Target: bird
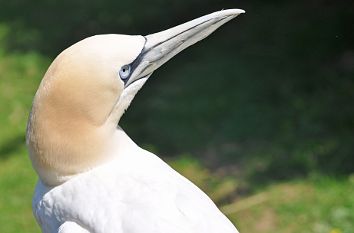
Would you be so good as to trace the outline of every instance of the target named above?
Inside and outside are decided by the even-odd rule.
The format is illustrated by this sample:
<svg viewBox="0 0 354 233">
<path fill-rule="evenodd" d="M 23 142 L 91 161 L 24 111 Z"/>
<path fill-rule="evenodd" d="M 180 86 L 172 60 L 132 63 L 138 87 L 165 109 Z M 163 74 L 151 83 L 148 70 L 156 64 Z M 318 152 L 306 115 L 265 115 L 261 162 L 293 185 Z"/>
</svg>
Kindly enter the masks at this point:
<svg viewBox="0 0 354 233">
<path fill-rule="evenodd" d="M 208 36 L 219 27 L 245 11 L 239 9 L 228 9 L 212 13 L 160 32 L 143 36 L 139 35 L 105 34 L 88 37 L 72 45 L 60 53 L 53 61 L 44 75 L 34 97 L 27 125 L 26 142 L 32 165 L 39 178 L 35 188 L 32 204 L 33 214 L 43 233 L 202 233 L 238 233 L 237 229 L 204 192 L 186 178 L 182 176 L 156 155 L 139 147 L 124 131 L 119 125 L 120 120 L 135 96 L 155 70 L 181 51 Z"/>
</svg>

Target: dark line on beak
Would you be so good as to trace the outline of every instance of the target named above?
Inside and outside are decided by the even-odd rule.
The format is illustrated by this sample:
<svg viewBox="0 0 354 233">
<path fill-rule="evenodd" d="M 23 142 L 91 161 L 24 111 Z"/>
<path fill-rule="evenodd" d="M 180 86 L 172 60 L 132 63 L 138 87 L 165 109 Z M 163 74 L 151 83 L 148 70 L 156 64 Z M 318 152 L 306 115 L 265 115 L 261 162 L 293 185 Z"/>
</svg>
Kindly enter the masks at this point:
<svg viewBox="0 0 354 233">
<path fill-rule="evenodd" d="M 149 73 L 151 74 L 148 74 L 137 79 L 127 85 L 124 86 L 124 88 L 126 88 L 130 86 L 132 84 L 141 79 L 146 78 L 146 77 L 151 75 L 153 73 Z"/>
<path fill-rule="evenodd" d="M 126 86 L 127 82 L 130 80 L 131 76 L 134 72 L 145 56 L 148 52 L 162 44 L 165 43 L 170 40 L 181 35 L 186 32 L 197 27 L 206 23 L 216 18 L 212 18 L 210 19 L 205 21 L 193 26 L 193 27 L 187 29 L 182 31 L 171 37 L 154 45 L 150 48 L 146 49 L 145 45 L 146 46 L 148 39 L 144 35 L 145 42 L 144 46 L 137 58 L 131 63 L 129 64 L 131 68 L 131 72 L 129 77 L 128 78 L 124 80 L 125 87 L 127 87 L 131 84 L 138 80 L 143 78 L 151 74 L 151 73 L 138 79 L 133 81 L 133 82 Z M 222 17 L 214 23 L 211 25 L 213 25 L 229 17 L 230 16 L 225 16 L 223 17 Z M 182 44 L 177 44 L 170 52 L 179 47 Z M 149 67 L 147 66 L 140 72 L 142 73 Z M 196 32 L 195 34 L 194 34 L 187 38 L 187 40 L 197 34 Z"/>
</svg>

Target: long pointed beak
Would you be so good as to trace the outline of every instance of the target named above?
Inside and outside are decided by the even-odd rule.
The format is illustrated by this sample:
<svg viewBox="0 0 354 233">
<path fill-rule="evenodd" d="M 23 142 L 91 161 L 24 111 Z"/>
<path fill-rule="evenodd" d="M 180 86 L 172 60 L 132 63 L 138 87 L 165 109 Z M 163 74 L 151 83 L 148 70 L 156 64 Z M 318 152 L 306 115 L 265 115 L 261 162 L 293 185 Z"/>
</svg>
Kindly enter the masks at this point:
<svg viewBox="0 0 354 233">
<path fill-rule="evenodd" d="M 140 54 L 131 65 L 132 72 L 130 77 L 125 84 L 126 87 L 137 80 L 149 77 L 152 73 L 155 70 L 174 56 L 186 48 L 205 38 L 222 25 L 244 12 L 242 9 L 229 9 L 212 13 L 193 20 L 161 32 L 156 33 L 145 36 L 146 42 L 144 48 Z"/>
</svg>

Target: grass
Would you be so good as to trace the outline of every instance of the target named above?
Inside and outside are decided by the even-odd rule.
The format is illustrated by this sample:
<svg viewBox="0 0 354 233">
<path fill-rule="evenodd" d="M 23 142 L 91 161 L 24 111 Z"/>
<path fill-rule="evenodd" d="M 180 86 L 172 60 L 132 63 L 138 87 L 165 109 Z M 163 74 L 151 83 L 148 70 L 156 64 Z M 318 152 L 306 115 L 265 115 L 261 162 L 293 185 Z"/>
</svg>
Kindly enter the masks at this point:
<svg viewBox="0 0 354 233">
<path fill-rule="evenodd" d="M 223 205 L 222 209 L 242 232 L 252 233 L 267 232 L 278 233 L 304 232 L 323 233 L 351 233 L 354 226 L 354 177 L 346 179 L 335 179 L 318 177 L 309 179 L 286 182 L 267 186 L 259 190 L 255 194 L 233 200 Z M 26 149 L 22 145 L 21 148 L 0 163 L 0 224 L 2 233 L 33 232 L 40 232 L 31 213 L 31 200 L 36 178 L 26 154 Z M 217 176 L 199 165 L 187 167 L 179 165 L 180 172 L 190 178 L 201 187 L 207 190 L 211 196 L 217 199 L 216 191 L 208 187 L 210 180 L 219 181 Z M 190 167 L 196 168 L 195 172 L 191 172 Z M 175 162 L 170 162 L 176 167 Z"/>
<path fill-rule="evenodd" d="M 255 195 L 237 201 L 235 205 L 228 208 L 223 209 L 229 213 L 236 212 L 230 215 L 231 219 L 235 221 L 241 232 L 246 232 L 250 233 L 257 232 L 287 233 L 294 232 L 331 233 L 350 233 L 354 228 L 354 183 L 352 179 L 334 179 L 321 177 L 321 178 L 293 181 L 270 186 L 259 192 Z"/>
<path fill-rule="evenodd" d="M 17 54 L 7 55 L 0 46 L 0 75 L 1 79 L 0 84 L 0 220 L 1 232 L 7 233 L 14 232 L 40 232 L 36 224 L 32 215 L 31 206 L 31 201 L 35 183 L 37 178 L 30 164 L 25 146 L 25 133 L 26 123 L 29 112 L 32 99 L 38 85 L 49 61 L 38 54 L 31 52 L 24 54 Z M 0 42 L 1 36 L 7 30 L 0 24 Z"/>
<path fill-rule="evenodd" d="M 35 183 L 37 178 L 33 171 L 24 146 L 21 146 L 20 149 L 13 153 L 6 159 L 1 160 L 0 165 L 0 218 L 1 232 L 7 233 L 24 232 L 32 233 L 33 232 L 39 232 L 39 229 L 32 214 L 31 207 L 31 201 Z"/>
<path fill-rule="evenodd" d="M 321 79 L 335 80 L 336 76 L 321 70 L 315 70 L 307 74 L 313 64 L 304 58 L 311 45 L 302 54 L 282 54 L 283 41 L 294 36 L 292 31 L 285 31 L 284 27 L 264 29 L 269 40 L 264 46 L 241 35 L 237 44 L 226 40 L 234 37 L 231 33 L 223 40 L 209 39 L 210 52 L 203 51 L 207 43 L 195 46 L 194 55 L 185 53 L 170 62 L 169 71 L 164 68 L 155 74 L 159 81 L 152 80 L 137 98 L 134 108 L 129 111 L 123 121 L 125 127 L 140 144 L 144 143 L 162 154 L 176 155 L 191 151 L 204 156 L 179 156 L 168 160 L 170 164 L 208 193 L 237 225 L 241 232 L 273 232 L 351 233 L 354 228 L 354 183 L 351 177 L 341 178 L 313 177 L 287 181 L 283 179 L 276 184 L 269 183 L 274 174 L 288 174 L 287 179 L 295 174 L 288 171 L 312 170 L 311 163 L 317 164 L 316 157 L 333 158 L 329 164 L 336 161 L 333 155 L 343 140 L 330 130 L 326 131 L 329 122 L 321 122 L 323 114 L 332 120 L 329 110 L 351 101 L 353 81 L 340 94 L 343 100 L 335 98 L 337 89 L 330 93 L 335 101 L 328 105 L 327 92 L 321 92 L 328 87 L 315 88 Z M 24 144 L 24 137 L 27 118 L 34 93 L 49 63 L 48 59 L 34 52 L 9 54 L 3 51 L 0 44 L 0 224 L 2 233 L 29 232 L 40 232 L 31 213 L 31 198 L 37 177 L 31 167 Z M 262 34 L 262 23 L 244 21 L 243 35 L 249 34 L 246 29 Z M 236 178 L 212 166 L 214 162 L 220 165 L 236 164 Z M 250 171 L 263 175 L 266 181 L 255 177 L 257 181 L 243 179 Z M 337 114 L 332 123 L 350 121 L 350 114 Z M 222 63 L 215 60 L 229 54 L 230 46 L 232 51 L 238 51 L 238 56 L 227 57 Z M 252 191 L 239 196 L 247 181 Z M 306 17 L 296 27 L 307 31 Z M 313 79 L 303 83 L 299 77 L 306 74 Z M 260 52 L 272 46 L 281 46 L 267 51 L 267 58 Z M 350 127 L 343 127 L 343 137 L 350 131 Z M 6 33 L 6 28 L 0 25 L 0 36 Z M 342 153 L 350 153 L 352 143 L 346 142 L 348 150 Z M 298 71 L 294 71 L 286 64 L 293 64 Z M 257 45 L 252 51 L 247 44 Z M 300 93 L 306 88 L 310 89 L 309 93 Z M 276 72 L 268 67 L 280 67 Z M 150 117 L 142 118 L 148 111 Z M 353 166 L 344 161 L 349 169 Z M 210 75 L 215 79 L 204 79 Z M 344 80 L 350 75 L 343 75 Z M 283 22 L 287 20 L 273 20 Z M 290 30 L 294 27 L 285 27 Z M 326 82 L 329 87 L 331 82 Z"/>
<path fill-rule="evenodd" d="M 218 205 L 221 209 L 235 224 L 239 228 L 240 232 L 255 233 L 279 233 L 305 232 L 322 233 L 351 233 L 354 228 L 354 175 L 344 178 L 332 178 L 325 176 L 313 175 L 308 178 L 280 182 L 263 186 L 256 187 L 256 191 L 246 195 L 233 195 L 240 187 L 237 179 L 229 177 L 225 177 L 202 166 L 195 158 L 188 156 L 182 156 L 169 162 L 173 167 L 196 184 L 207 193 Z"/>
</svg>

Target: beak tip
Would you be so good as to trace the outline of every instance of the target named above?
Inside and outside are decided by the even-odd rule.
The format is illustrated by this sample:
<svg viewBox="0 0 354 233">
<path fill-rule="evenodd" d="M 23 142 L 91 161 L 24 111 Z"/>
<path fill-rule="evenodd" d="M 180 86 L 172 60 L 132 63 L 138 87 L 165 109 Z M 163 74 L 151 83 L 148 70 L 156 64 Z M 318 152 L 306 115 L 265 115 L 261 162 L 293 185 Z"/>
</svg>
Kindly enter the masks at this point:
<svg viewBox="0 0 354 233">
<path fill-rule="evenodd" d="M 245 13 L 246 12 L 242 9 L 224 9 L 226 10 L 222 10 L 219 12 L 226 16 L 237 16 L 237 15 Z"/>
</svg>

